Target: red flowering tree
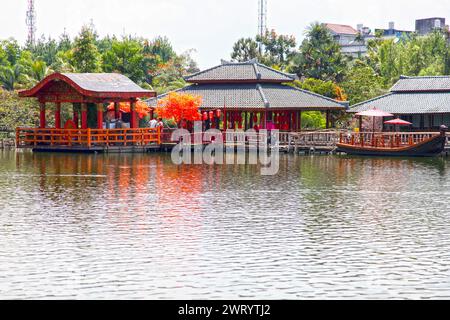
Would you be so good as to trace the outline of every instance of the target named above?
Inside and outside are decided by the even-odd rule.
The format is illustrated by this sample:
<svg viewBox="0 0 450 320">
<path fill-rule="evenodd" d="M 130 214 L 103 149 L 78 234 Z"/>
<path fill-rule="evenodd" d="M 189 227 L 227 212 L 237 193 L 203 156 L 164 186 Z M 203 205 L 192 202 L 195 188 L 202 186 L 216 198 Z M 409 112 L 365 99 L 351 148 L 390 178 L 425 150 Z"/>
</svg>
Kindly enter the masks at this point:
<svg viewBox="0 0 450 320">
<path fill-rule="evenodd" d="M 156 111 L 159 117 L 166 119 L 172 119 L 179 123 L 183 120 L 190 121 L 196 121 L 201 120 L 201 115 L 199 109 L 202 103 L 202 97 L 188 94 L 181 94 L 176 92 L 174 93 L 169 93 L 167 97 L 159 101 L 157 106 Z"/>
</svg>

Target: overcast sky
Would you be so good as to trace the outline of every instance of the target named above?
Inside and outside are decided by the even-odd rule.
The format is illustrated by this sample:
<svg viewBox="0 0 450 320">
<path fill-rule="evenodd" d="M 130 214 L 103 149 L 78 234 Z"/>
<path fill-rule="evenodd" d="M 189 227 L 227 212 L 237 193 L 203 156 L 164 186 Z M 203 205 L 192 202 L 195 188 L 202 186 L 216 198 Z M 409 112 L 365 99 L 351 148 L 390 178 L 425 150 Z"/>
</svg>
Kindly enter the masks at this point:
<svg viewBox="0 0 450 320">
<path fill-rule="evenodd" d="M 169 37 L 176 50 L 180 53 L 191 48 L 198 50 L 194 57 L 202 69 L 216 65 L 223 59 L 229 59 L 233 43 L 241 37 L 248 37 L 256 35 L 258 20 L 258 0 L 36 0 L 37 24 L 37 35 L 43 34 L 58 38 L 65 28 L 72 37 L 77 34 L 83 24 L 88 24 L 92 19 L 100 36 L 111 34 L 121 35 L 125 33 L 150 38 L 160 35 Z M 397 28 L 414 30 L 415 18 L 442 17 L 450 19 L 450 0 L 368 0 L 268 0 L 268 28 L 275 28 L 277 32 L 296 36 L 299 43 L 303 36 L 305 27 L 314 21 L 349 24 L 355 27 L 359 22 L 371 28 L 387 27 L 389 21 L 395 21 Z M 24 43 L 27 36 L 27 28 L 25 24 L 25 15 L 27 7 L 27 0 L 0 0 L 0 40 L 11 36 Z"/>
</svg>

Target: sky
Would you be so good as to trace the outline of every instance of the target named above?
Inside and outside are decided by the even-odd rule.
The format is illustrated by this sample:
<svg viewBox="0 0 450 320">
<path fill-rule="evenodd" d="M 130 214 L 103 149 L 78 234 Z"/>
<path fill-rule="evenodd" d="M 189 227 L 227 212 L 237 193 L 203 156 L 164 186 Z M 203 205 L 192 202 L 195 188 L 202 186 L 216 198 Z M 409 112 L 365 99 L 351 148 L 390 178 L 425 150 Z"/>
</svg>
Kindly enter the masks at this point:
<svg viewBox="0 0 450 320">
<path fill-rule="evenodd" d="M 258 0 L 79 0 L 35 0 L 37 19 L 37 36 L 44 35 L 58 38 L 65 30 L 73 38 L 84 24 L 89 24 L 92 20 L 100 36 L 130 34 L 151 39 L 157 36 L 167 36 L 177 52 L 181 53 L 187 50 L 195 49 L 193 56 L 202 70 L 219 64 L 221 59 L 229 60 L 233 45 L 240 37 L 253 37 L 258 31 Z M 371 28 L 387 28 L 390 21 L 395 21 L 397 29 L 414 30 L 416 18 L 445 17 L 450 24 L 450 0 L 371 0 L 268 0 L 268 28 L 273 29 L 282 34 L 294 35 L 300 43 L 304 36 L 305 28 L 314 21 L 353 25 L 361 23 Z M 25 16 L 27 8 L 27 0 L 0 0 L 0 39 L 14 37 L 21 43 L 25 43 L 27 36 L 27 28 L 25 24 Z"/>
</svg>

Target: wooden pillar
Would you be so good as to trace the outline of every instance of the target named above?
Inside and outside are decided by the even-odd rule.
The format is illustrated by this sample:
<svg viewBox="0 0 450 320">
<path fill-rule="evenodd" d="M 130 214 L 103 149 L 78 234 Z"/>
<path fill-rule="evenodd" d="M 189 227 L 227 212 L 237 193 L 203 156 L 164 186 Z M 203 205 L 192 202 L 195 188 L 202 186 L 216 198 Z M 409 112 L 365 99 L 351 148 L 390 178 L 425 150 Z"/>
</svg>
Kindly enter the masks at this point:
<svg viewBox="0 0 450 320">
<path fill-rule="evenodd" d="M 263 129 L 267 129 L 267 121 L 268 113 L 267 111 L 268 110 L 264 111 L 262 119 L 263 119 L 262 127 Z"/>
<path fill-rule="evenodd" d="M 301 132 L 302 132 L 302 111 L 299 111 L 298 122 L 298 131 Z"/>
<path fill-rule="evenodd" d="M 330 112 L 328 109 L 326 112 L 326 129 L 329 129 L 330 127 Z"/>
<path fill-rule="evenodd" d="M 227 131 L 228 129 L 228 114 L 225 110 L 224 112 L 224 131 Z"/>
<path fill-rule="evenodd" d="M 83 129 L 87 129 L 88 127 L 88 119 L 87 110 L 88 108 L 87 103 L 82 103 L 81 108 L 81 128 Z"/>
<path fill-rule="evenodd" d="M 55 128 L 57 129 L 61 129 L 61 104 L 62 103 L 58 102 L 56 103 L 55 104 L 56 108 L 55 113 Z"/>
<path fill-rule="evenodd" d="M 362 116 L 359 116 L 359 132 L 362 132 Z"/>
<path fill-rule="evenodd" d="M 73 108 L 73 122 L 74 122 L 77 129 L 79 128 L 79 112 L 78 112 L 76 104 L 74 104 L 76 103 L 72 104 Z"/>
<path fill-rule="evenodd" d="M 133 129 L 137 128 L 137 123 L 135 107 L 136 107 L 136 102 L 135 100 L 131 100 L 130 102 L 131 118 L 130 127 Z"/>
<path fill-rule="evenodd" d="M 45 129 L 46 127 L 46 106 L 45 102 L 41 102 L 40 105 L 40 127 L 41 129 Z"/>
<path fill-rule="evenodd" d="M 120 117 L 120 106 L 118 102 L 115 102 L 114 105 L 115 119 L 119 119 Z M 152 109 L 152 113 L 153 115 L 153 111 Z M 153 120 L 153 116 L 152 114 L 152 118 Z"/>
<path fill-rule="evenodd" d="M 98 103 L 97 106 L 97 128 L 99 129 L 103 129 L 103 103 Z"/>
</svg>

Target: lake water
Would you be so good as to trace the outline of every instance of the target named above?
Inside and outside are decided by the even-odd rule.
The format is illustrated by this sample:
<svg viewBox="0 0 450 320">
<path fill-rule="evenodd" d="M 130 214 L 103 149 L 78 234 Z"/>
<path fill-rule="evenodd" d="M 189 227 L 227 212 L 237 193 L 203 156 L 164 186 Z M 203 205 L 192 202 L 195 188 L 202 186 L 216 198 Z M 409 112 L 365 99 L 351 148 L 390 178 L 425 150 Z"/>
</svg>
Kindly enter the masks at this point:
<svg viewBox="0 0 450 320">
<path fill-rule="evenodd" d="M 280 172 L 277 176 L 262 177 L 257 166 L 174 166 L 169 155 L 73 155 L 2 151 L 0 158 L 0 299 L 127 299 L 315 299 L 450 298 L 450 159 L 369 159 L 340 156 L 281 156 Z"/>
</svg>

